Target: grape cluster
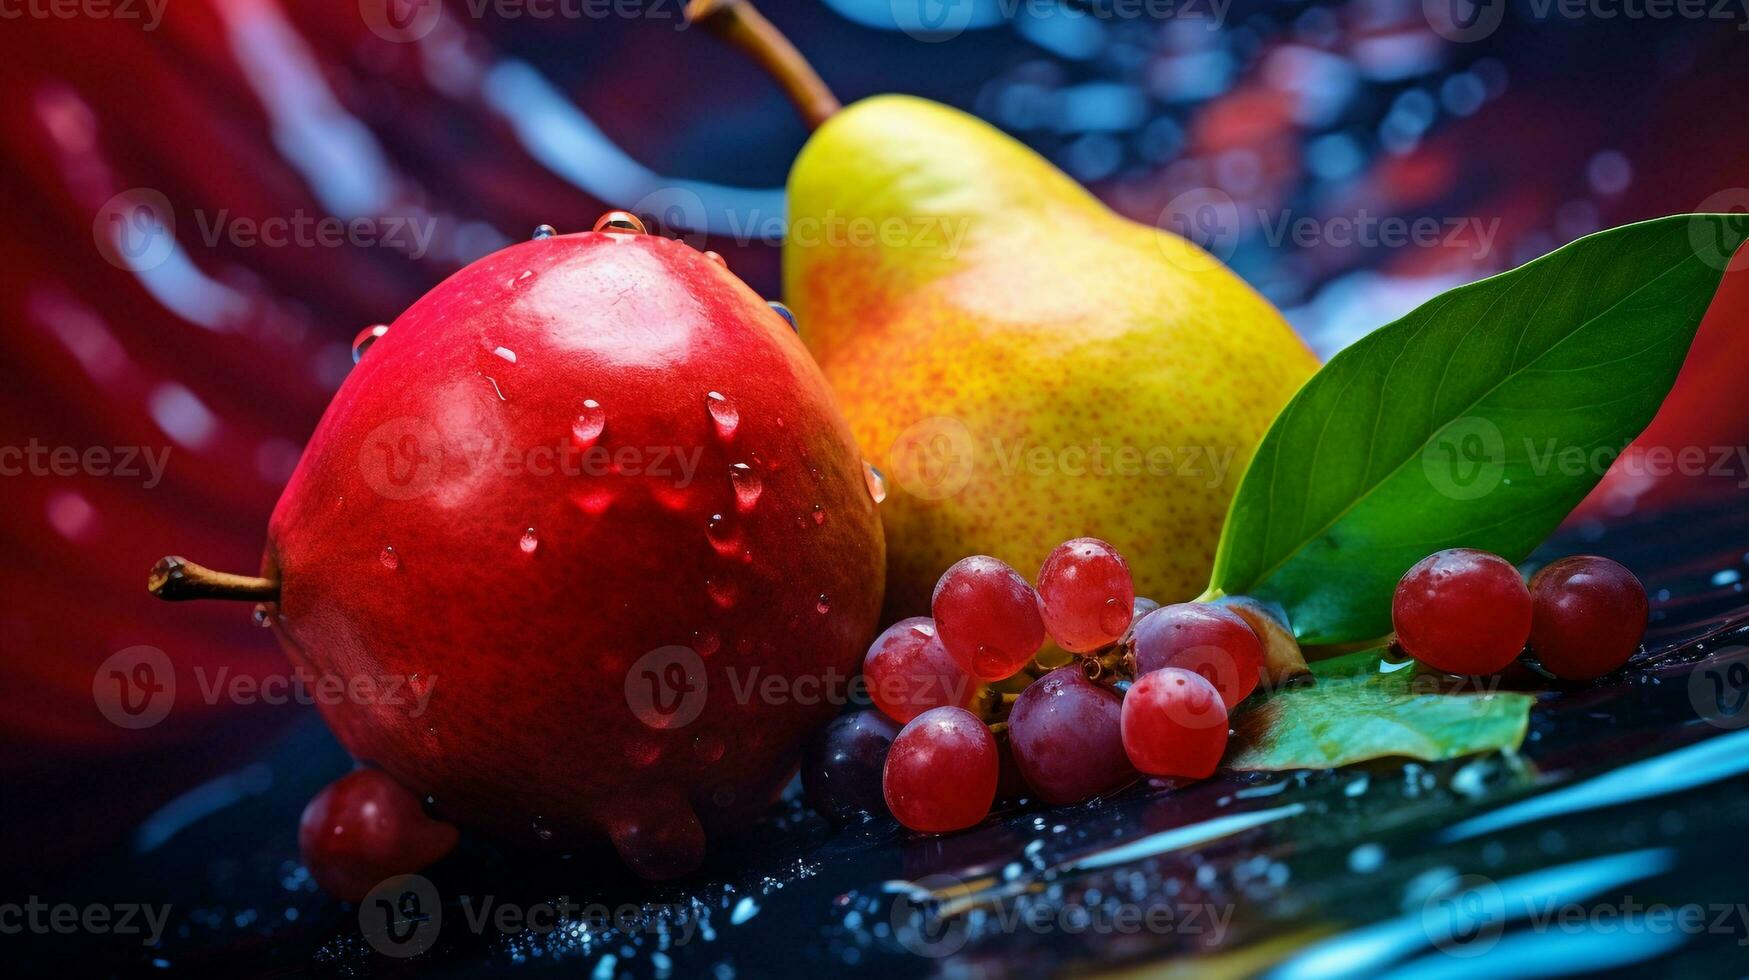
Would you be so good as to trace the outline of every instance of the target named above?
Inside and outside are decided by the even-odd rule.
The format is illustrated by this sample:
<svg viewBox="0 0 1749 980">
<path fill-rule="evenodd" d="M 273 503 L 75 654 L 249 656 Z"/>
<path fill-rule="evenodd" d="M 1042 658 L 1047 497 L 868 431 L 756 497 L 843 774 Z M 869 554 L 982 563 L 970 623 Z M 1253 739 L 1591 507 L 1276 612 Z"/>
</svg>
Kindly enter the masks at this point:
<svg viewBox="0 0 1749 980">
<path fill-rule="evenodd" d="M 1631 572 L 1614 561 L 1594 555 L 1563 558 L 1539 570 L 1527 586 L 1515 566 L 1499 556 L 1473 549 L 1456 548 L 1440 551 L 1415 564 L 1400 580 L 1393 595 L 1392 616 L 1397 645 L 1407 654 L 1436 669 L 1455 674 L 1482 675 L 1503 671 L 1528 647 L 1546 671 L 1564 680 L 1591 680 L 1621 668 L 1639 646 L 1650 608 L 1645 588 Z"/>
<path fill-rule="evenodd" d="M 1033 585 L 1017 570 L 992 556 L 969 556 L 950 567 L 936 585 L 930 615 L 896 622 L 872 643 L 862 669 L 876 710 L 842 717 L 815 743 L 802 772 L 813 808 L 839 823 L 883 808 L 912 830 L 944 834 L 982 821 L 997 801 L 1031 796 L 1056 806 L 1076 803 L 1120 790 L 1145 775 L 1198 779 L 1212 775 L 1227 745 L 1229 712 L 1257 686 L 1265 664 L 1265 643 L 1243 617 L 1225 606 L 1187 603 L 1164 606 L 1136 594 L 1128 563 L 1114 547 L 1098 538 L 1080 538 L 1063 543 L 1046 558 Z"/>
</svg>

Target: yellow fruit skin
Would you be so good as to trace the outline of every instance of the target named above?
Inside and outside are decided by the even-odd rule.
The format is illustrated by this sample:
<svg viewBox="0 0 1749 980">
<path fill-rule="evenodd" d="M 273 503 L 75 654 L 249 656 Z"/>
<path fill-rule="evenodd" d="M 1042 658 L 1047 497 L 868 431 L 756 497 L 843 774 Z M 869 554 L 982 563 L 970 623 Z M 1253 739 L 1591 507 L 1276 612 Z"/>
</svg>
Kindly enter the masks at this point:
<svg viewBox="0 0 1749 980">
<path fill-rule="evenodd" d="M 888 542 L 888 616 L 926 613 L 935 580 L 951 563 L 969 554 L 994 554 L 1032 579 L 1051 548 L 1069 538 L 1090 534 L 1108 540 L 1128 556 L 1139 593 L 1166 602 L 1191 599 L 1204 589 L 1231 494 L 1272 418 L 1317 367 L 1317 360 L 1272 306 L 1211 256 L 1177 236 L 1121 218 L 1034 152 L 976 118 L 938 104 L 905 96 L 882 96 L 852 105 L 827 121 L 805 146 L 790 173 L 784 275 L 785 294 L 867 457 L 887 475 L 889 494 L 881 509 Z"/>
</svg>

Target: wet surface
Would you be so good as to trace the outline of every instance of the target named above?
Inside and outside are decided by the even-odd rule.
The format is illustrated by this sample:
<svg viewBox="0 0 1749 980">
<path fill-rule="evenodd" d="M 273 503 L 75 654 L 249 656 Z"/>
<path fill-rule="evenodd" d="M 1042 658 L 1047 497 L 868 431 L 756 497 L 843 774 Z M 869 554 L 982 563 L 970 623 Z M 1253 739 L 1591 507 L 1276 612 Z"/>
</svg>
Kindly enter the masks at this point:
<svg viewBox="0 0 1749 980">
<path fill-rule="evenodd" d="M 294 831 L 301 805 L 347 761 L 315 718 L 261 752 L 259 761 L 191 792 L 154 815 L 75 892 L 88 899 L 170 905 L 163 939 L 153 948 L 123 937 L 50 939 L 39 950 L 57 962 L 144 972 L 473 973 L 490 966 L 532 975 L 765 977 L 778 975 L 965 976 L 1093 972 L 1169 961 L 1208 971 L 1307 977 L 1383 971 L 1439 977 L 1479 967 L 1500 975 L 1540 975 L 1581 969 L 1716 973 L 1741 966 L 1749 938 L 1736 843 L 1749 826 L 1749 610 L 1741 579 L 1749 559 L 1749 514 L 1728 498 L 1674 516 L 1569 528 L 1532 562 L 1583 551 L 1610 555 L 1640 572 L 1654 596 L 1647 648 L 1625 672 L 1594 684 L 1557 686 L 1520 667 L 1507 686 L 1541 692 L 1522 751 L 1429 764 L 1385 760 L 1339 770 L 1231 775 L 1183 789 L 1141 785 L 1084 806 L 1008 808 L 968 833 L 936 838 L 913 835 L 884 820 L 836 832 L 792 798 L 747 837 L 686 881 L 654 886 L 626 878 L 607 854 L 519 860 L 471 841 L 414 887 L 396 936 L 383 934 L 384 912 L 326 900 L 297 863 Z"/>
</svg>

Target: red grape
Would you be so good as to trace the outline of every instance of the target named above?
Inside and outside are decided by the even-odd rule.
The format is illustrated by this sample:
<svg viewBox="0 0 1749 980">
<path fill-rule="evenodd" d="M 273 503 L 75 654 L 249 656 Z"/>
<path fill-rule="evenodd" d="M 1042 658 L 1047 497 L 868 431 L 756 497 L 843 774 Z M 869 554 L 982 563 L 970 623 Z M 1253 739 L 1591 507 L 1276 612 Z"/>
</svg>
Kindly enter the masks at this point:
<svg viewBox="0 0 1749 980">
<path fill-rule="evenodd" d="M 1137 677 L 1167 667 L 1177 667 L 1199 673 L 1217 688 L 1228 711 L 1256 689 L 1266 657 L 1261 640 L 1241 616 L 1229 609 L 1202 603 L 1179 603 L 1160 608 L 1144 617 L 1133 630 L 1135 669 Z"/>
<path fill-rule="evenodd" d="M 1169 666 L 1137 678 L 1123 699 L 1121 717 L 1122 744 L 1130 761 L 1139 771 L 1157 776 L 1205 778 L 1214 772 L 1226 747 L 1228 736 L 1228 713 L 1215 686 L 1197 672 Z"/>
<path fill-rule="evenodd" d="M 949 568 L 937 583 L 931 602 L 940 642 L 965 672 L 980 680 L 991 681 L 1009 677 L 1025 666 L 1043 645 L 1045 634 L 1036 592 L 1012 567 L 990 556 L 973 556 L 961 560 Z"/>
<path fill-rule="evenodd" d="M 1085 537 L 1064 542 L 1051 552 L 1040 569 L 1037 588 L 1042 616 L 1046 631 L 1066 652 L 1089 653 L 1116 642 L 1129 626 L 1135 598 L 1133 580 L 1126 560 L 1109 544 L 1097 538 Z"/>
<path fill-rule="evenodd" d="M 941 644 L 933 619 L 926 617 L 911 617 L 894 624 L 879 636 L 870 647 L 863 666 L 863 673 L 875 706 L 902 725 L 930 708 L 942 706 L 968 707 L 975 695 L 977 686 Z"/>
<path fill-rule="evenodd" d="M 804 794 L 810 806 L 834 824 L 847 824 L 866 815 L 881 815 L 887 812 L 881 785 L 885 758 L 900 727 L 879 711 L 859 711 L 838 717 L 810 743 L 805 753 L 801 773 Z"/>
<path fill-rule="evenodd" d="M 1486 674 L 1502 670 L 1520 654 L 1529 636 L 1532 618 L 1531 596 L 1516 568 L 1504 559 L 1480 550 L 1462 548 L 1439 551 L 1416 564 L 1399 581 L 1393 598 L 1392 617 L 1399 646 L 1411 656 L 1439 670 L 1455 674 Z"/>
<path fill-rule="evenodd" d="M 886 759 L 883 777 L 884 797 L 891 812 L 900 823 L 916 831 L 941 834 L 973 826 L 987 816 L 994 800 L 999 776 L 999 758 L 995 739 L 983 722 L 970 712 L 956 707 L 938 707 L 925 712 L 906 724 L 894 741 Z"/>
<path fill-rule="evenodd" d="M 360 768 L 323 788 L 305 807 L 299 823 L 298 838 L 302 861 L 320 887 L 342 900 L 357 902 L 388 877 L 418 872 L 446 856 L 458 843 L 459 833 L 455 826 L 429 818 L 417 798 L 381 770 Z"/>
<path fill-rule="evenodd" d="M 1649 605 L 1645 588 L 1629 570 L 1610 559 L 1594 556 L 1574 556 L 1556 561 L 1537 572 L 1529 584 L 1533 607 L 1530 646 L 1544 668 L 1558 677 L 1570 680 L 1589 680 L 1620 668 L 1638 647 L 1647 621 Z"/>
<path fill-rule="evenodd" d="M 1008 731 L 1016 763 L 1027 784 L 1045 801 L 1054 805 L 1075 803 L 1120 788 L 1136 777 L 1124 751 L 1121 729 L 1122 701 L 1113 691 L 1090 682 L 1076 663 L 1053 671 L 1033 682 L 1020 694 L 1010 713 Z"/>
</svg>

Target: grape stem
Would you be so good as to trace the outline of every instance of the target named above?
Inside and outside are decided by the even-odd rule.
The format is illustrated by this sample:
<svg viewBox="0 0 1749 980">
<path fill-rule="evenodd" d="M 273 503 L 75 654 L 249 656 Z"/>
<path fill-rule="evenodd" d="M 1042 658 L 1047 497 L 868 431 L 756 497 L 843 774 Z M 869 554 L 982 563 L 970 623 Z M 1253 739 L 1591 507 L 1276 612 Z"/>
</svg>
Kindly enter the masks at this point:
<svg viewBox="0 0 1749 980">
<path fill-rule="evenodd" d="M 813 68 L 789 40 L 746 0 L 690 0 L 684 11 L 686 20 L 748 55 L 777 81 L 797 109 L 810 130 L 816 129 L 843 106 Z"/>
</svg>

